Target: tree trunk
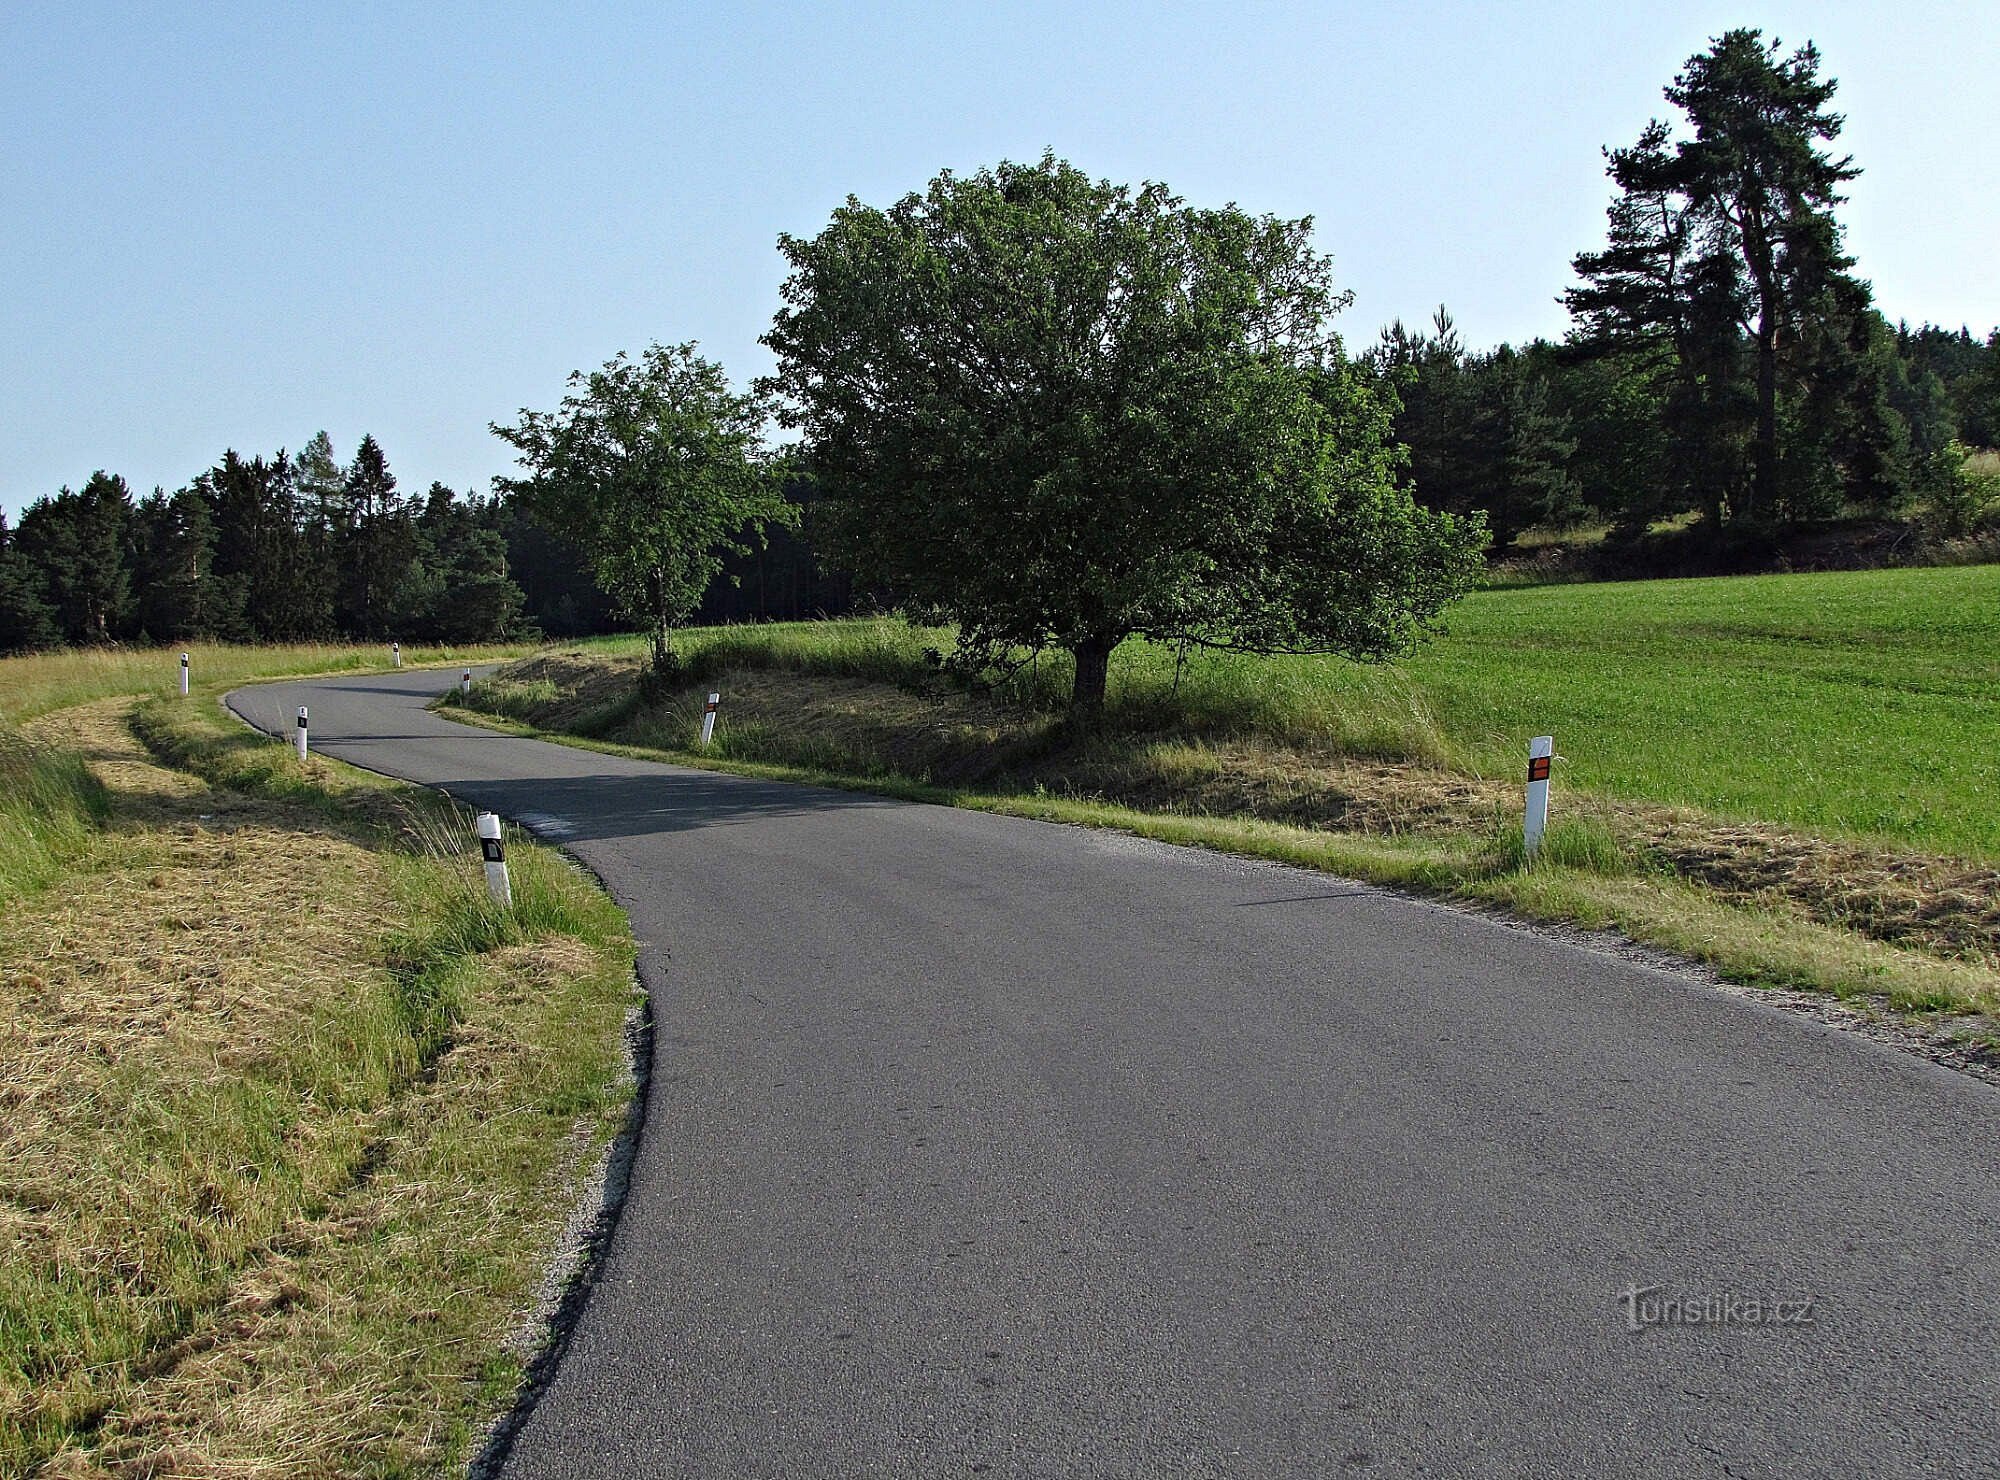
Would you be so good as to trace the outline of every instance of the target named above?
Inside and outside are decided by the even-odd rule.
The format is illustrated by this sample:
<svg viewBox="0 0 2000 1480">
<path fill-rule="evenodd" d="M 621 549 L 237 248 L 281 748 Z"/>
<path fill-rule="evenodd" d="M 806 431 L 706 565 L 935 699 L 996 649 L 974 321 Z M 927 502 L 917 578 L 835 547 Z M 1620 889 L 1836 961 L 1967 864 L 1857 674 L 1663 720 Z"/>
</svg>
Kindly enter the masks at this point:
<svg viewBox="0 0 2000 1480">
<path fill-rule="evenodd" d="M 665 675 L 669 670 L 671 658 L 670 628 L 666 619 L 663 615 L 656 617 L 651 634 L 652 668 L 656 674 Z"/>
<path fill-rule="evenodd" d="M 1109 657 L 1120 639 L 1112 636 L 1093 636 L 1076 643 L 1072 649 L 1075 660 L 1075 675 L 1070 710 L 1072 718 L 1089 721 L 1101 716 L 1105 704 Z"/>
<path fill-rule="evenodd" d="M 1760 315 L 1757 337 L 1757 430 L 1753 452 L 1752 507 L 1742 512 L 1752 518 L 1769 518 L 1778 505 L 1777 490 L 1778 473 L 1777 386 L 1777 359 L 1776 330 L 1772 311 L 1767 307 Z"/>
</svg>

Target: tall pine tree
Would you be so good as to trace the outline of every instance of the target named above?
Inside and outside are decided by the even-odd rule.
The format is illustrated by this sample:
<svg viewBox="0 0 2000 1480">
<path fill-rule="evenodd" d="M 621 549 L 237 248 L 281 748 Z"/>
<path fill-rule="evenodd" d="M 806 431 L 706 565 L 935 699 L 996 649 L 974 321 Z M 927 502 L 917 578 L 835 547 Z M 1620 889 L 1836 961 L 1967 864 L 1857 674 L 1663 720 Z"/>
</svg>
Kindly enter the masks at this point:
<svg viewBox="0 0 2000 1480">
<path fill-rule="evenodd" d="M 1810 43 L 1788 55 L 1753 28 L 1730 31 L 1690 61 L 1664 94 L 1684 114 L 1690 135 L 1676 139 L 1668 125 L 1655 120 L 1630 149 L 1608 151 L 1608 172 L 1621 193 L 1611 208 L 1608 247 L 1574 261 L 1583 283 L 1566 296 L 1584 337 L 1610 352 L 1670 346 L 1673 372 L 1663 399 L 1678 445 L 1675 461 L 1699 487 L 1699 502 L 1714 515 L 1748 527 L 1824 515 L 1847 496 L 1880 501 L 1898 477 L 1899 456 L 1867 366 L 1869 297 L 1866 285 L 1851 276 L 1836 215 L 1842 187 L 1859 173 L 1850 158 L 1827 153 L 1844 121 L 1828 108 L 1837 83 L 1820 75 L 1820 57 Z"/>
</svg>

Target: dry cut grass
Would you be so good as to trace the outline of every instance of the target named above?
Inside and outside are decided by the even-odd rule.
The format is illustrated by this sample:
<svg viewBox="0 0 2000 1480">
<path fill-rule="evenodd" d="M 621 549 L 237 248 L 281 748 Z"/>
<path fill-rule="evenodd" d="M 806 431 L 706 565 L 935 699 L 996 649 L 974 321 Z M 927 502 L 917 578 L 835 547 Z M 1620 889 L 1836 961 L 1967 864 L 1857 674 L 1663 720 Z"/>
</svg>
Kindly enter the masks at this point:
<svg viewBox="0 0 2000 1480">
<path fill-rule="evenodd" d="M 533 917 L 526 925 L 490 918 L 468 859 L 415 856 L 338 801 L 350 789 L 381 799 L 377 783 L 350 783 L 329 761 L 300 766 L 262 745 L 255 765 L 296 770 L 291 796 L 259 794 L 158 764 L 126 728 L 128 701 L 112 699 L 49 717 L 34 728 L 79 750 L 111 798 L 110 822 L 59 883 L 18 901 L 0 928 L 0 1329 L 0 1473 L 60 1475 L 380 1475 L 436 1472 L 457 1462 L 521 1370 L 503 1342 L 530 1295 L 563 1205 L 562 1187 L 623 1114 L 621 1022 L 631 1000 L 630 944 L 610 903 L 559 861 L 522 848 L 516 873 Z M 153 720 L 219 767 L 248 766 L 227 723 L 199 704 Z M 433 836 L 457 824 L 417 800 L 408 815 Z"/>
</svg>

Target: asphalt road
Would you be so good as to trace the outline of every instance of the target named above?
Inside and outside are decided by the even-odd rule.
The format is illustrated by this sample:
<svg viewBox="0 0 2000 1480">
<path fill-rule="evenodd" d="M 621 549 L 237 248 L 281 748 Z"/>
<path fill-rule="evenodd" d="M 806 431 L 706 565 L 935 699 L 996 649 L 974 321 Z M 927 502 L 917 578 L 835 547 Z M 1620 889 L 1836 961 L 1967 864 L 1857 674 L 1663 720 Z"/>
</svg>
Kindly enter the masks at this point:
<svg viewBox="0 0 2000 1480">
<path fill-rule="evenodd" d="M 242 690 L 238 712 L 281 734 L 304 701 L 323 751 L 531 822 L 593 867 L 632 915 L 658 1023 L 648 1114 L 622 1219 L 562 1366 L 519 1434 L 506 1473 L 521 1476 L 1333 1475 L 1888 1475 L 2000 1473 L 2000 1090 L 1902 1053 L 1624 960 L 1321 875 L 1045 824 L 635 762 L 453 725 L 423 707 L 455 674 L 412 672 Z M 1810 1322 L 1752 1323 L 1750 1301 L 1810 1302 Z"/>
</svg>

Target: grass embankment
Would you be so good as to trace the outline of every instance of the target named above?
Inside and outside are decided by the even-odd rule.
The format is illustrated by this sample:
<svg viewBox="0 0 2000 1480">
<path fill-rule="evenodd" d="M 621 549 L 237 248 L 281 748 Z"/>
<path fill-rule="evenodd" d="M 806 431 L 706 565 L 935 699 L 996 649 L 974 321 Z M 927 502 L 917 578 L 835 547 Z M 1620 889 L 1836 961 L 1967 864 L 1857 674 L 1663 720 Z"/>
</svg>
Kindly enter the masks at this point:
<svg viewBox="0 0 2000 1480">
<path fill-rule="evenodd" d="M 1453 613 L 1452 633 L 1395 670 L 1310 658 L 1251 659 L 1132 644 L 1115 660 L 1105 732 L 1078 739 L 1059 720 L 1066 666 L 1047 662 L 995 696 L 965 696 L 937 682 L 922 652 L 949 639 L 886 620 L 707 630 L 687 635 L 688 686 L 646 702 L 639 697 L 639 644 L 617 639 L 517 665 L 475 691 L 478 706 L 540 727 L 728 766 L 756 768 L 1234 849 L 1604 927 L 1701 958 L 1740 980 L 1882 995 L 1903 1008 L 2000 1008 L 2000 693 L 2000 567 L 1963 568 L 1486 591 Z M 1556 822 L 1539 866 L 1521 869 L 1517 829 L 1527 739 L 1553 731 L 1558 743 Z M 714 686 L 726 694 L 715 748 L 691 755 L 701 693 Z"/>
<path fill-rule="evenodd" d="M 3 762 L 37 776 L 38 795 L 0 817 L 0 994 L 7 1022 L 0 1062 L 0 1474 L 407 1475 L 452 1469 L 515 1387 L 528 1353 L 511 1348 L 572 1195 L 630 1103 L 621 1029 L 634 999 L 631 942 L 621 915 L 593 884 L 555 855 L 524 844 L 510 850 L 518 908 L 505 916 L 487 904 L 466 819 L 437 798 L 315 758 L 305 764 L 223 715 L 210 696 L 100 700 L 37 720 Z M 271 671 L 264 653 L 243 655 L 236 670 Z"/>
<path fill-rule="evenodd" d="M 181 649 L 118 648 L 82 649 L 24 657 L 0 658 L 0 725 L 17 726 L 45 712 L 103 698 L 176 692 L 180 651 L 190 653 L 193 682 L 203 693 L 215 693 L 254 680 L 380 669 L 388 665 L 388 648 L 312 643 L 258 646 L 200 643 Z M 405 647 L 402 656 L 407 666 L 460 661 L 481 662 L 526 653 L 527 646 Z"/>
</svg>

